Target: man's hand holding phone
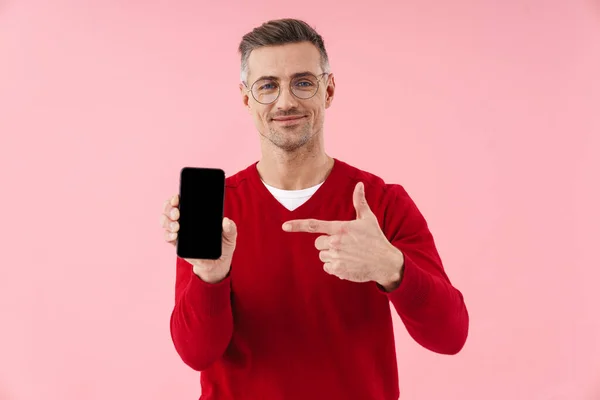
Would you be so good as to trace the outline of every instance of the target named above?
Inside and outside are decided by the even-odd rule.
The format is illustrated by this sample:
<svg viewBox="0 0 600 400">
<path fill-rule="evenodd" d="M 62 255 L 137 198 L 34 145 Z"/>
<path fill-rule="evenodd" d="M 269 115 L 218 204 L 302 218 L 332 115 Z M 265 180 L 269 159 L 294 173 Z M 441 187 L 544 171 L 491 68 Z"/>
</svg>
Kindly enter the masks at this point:
<svg viewBox="0 0 600 400">
<path fill-rule="evenodd" d="M 222 247 L 222 253 L 220 258 L 215 260 L 183 258 L 193 266 L 193 271 L 199 278 L 208 283 L 217 283 L 226 278 L 230 270 L 232 257 L 235 249 L 237 236 L 237 228 L 235 223 L 231 220 L 227 218 L 223 218 Z M 165 240 L 176 247 L 179 229 L 179 219 L 180 215 L 179 208 L 179 195 L 175 195 L 164 203 L 163 213 L 161 216 L 161 224 L 164 229 Z"/>
</svg>

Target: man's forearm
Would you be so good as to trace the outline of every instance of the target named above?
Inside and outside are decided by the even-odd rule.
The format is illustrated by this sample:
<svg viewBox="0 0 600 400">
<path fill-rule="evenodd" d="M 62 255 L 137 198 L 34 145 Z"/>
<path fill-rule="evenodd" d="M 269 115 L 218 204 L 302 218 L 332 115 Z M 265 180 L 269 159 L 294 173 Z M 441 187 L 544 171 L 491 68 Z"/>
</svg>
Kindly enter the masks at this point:
<svg viewBox="0 0 600 400">
<path fill-rule="evenodd" d="M 464 345 L 468 334 L 469 316 L 461 293 L 446 280 L 439 276 L 433 275 L 420 267 L 411 259 L 407 257 L 403 270 L 403 277 L 397 289 L 388 294 L 392 303 L 413 339 L 427 349 L 442 354 L 454 354 L 460 351 Z"/>
<path fill-rule="evenodd" d="M 182 260 L 178 260 L 178 267 L 179 271 L 176 293 L 176 302 L 171 315 L 170 328 L 172 339 L 177 352 L 185 363 L 192 368 L 199 371 L 206 369 L 222 356 L 230 342 L 233 332 L 233 317 L 231 305 L 231 284 L 229 276 L 217 283 L 207 283 L 194 274 L 190 265 Z"/>
</svg>

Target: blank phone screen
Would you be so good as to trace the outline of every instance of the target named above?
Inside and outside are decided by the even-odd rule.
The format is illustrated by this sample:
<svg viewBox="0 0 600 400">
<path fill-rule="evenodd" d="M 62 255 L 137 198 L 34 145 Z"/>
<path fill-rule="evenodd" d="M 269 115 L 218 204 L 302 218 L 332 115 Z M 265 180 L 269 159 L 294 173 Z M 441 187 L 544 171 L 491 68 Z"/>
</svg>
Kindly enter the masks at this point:
<svg viewBox="0 0 600 400">
<path fill-rule="evenodd" d="M 225 172 L 220 169 L 198 168 L 184 167 L 181 172 L 180 183 L 180 195 L 179 207 L 180 213 L 177 246 L 177 255 L 182 258 L 209 259 L 215 260 L 221 257 L 222 227 L 225 184 Z"/>
</svg>

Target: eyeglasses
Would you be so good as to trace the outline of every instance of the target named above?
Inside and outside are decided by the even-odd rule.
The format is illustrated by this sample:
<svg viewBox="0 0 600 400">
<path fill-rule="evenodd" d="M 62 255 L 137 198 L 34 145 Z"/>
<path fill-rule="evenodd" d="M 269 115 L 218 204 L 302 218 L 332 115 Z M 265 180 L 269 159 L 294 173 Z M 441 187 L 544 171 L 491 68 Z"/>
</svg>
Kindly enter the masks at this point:
<svg viewBox="0 0 600 400">
<path fill-rule="evenodd" d="M 315 96 L 319 89 L 321 77 L 330 74 L 326 72 L 316 76 L 310 73 L 302 74 L 293 78 L 290 82 L 290 92 L 296 97 L 302 100 L 306 100 Z M 264 78 L 255 81 L 247 91 L 252 93 L 253 98 L 259 103 L 266 105 L 274 103 L 279 98 L 281 91 L 281 86 L 276 78 Z M 248 87 L 244 81 L 244 86 Z"/>
</svg>

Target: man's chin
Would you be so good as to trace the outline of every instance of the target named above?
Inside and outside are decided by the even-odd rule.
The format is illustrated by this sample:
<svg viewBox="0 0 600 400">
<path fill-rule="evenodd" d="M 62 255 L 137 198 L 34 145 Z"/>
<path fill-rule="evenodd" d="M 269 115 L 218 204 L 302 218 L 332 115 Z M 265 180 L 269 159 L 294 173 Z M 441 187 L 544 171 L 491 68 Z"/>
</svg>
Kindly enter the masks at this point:
<svg viewBox="0 0 600 400">
<path fill-rule="evenodd" d="M 309 138 L 304 137 L 293 140 L 280 140 L 272 141 L 277 147 L 288 152 L 292 152 L 297 150 L 305 146 L 309 142 Z"/>
<path fill-rule="evenodd" d="M 281 149 L 287 151 L 294 151 L 304 146 L 311 141 L 312 134 L 307 134 L 305 129 L 282 129 L 280 128 L 276 130 L 271 128 L 268 139 L 276 146 Z"/>
</svg>

